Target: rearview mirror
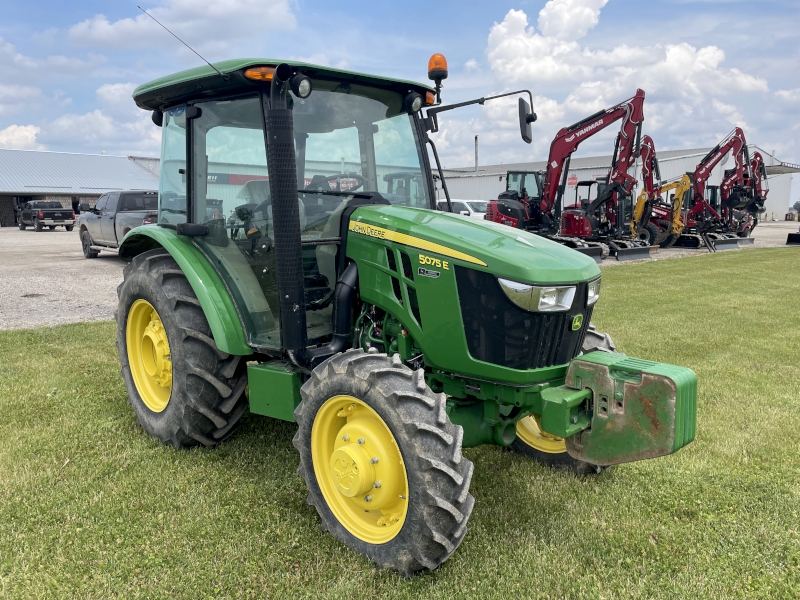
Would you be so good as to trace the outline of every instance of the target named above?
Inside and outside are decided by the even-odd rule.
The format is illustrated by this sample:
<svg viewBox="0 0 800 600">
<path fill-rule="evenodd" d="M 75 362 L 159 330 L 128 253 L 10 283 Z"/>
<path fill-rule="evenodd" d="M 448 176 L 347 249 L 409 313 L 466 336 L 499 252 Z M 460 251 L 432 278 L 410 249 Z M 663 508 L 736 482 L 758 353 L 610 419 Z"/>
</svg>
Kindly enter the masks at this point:
<svg viewBox="0 0 800 600">
<path fill-rule="evenodd" d="M 470 216 L 470 215 L 469 211 L 460 211 L 460 214 L 464 216 Z"/>
<path fill-rule="evenodd" d="M 87 203 L 81 203 L 78 208 L 80 212 L 90 212 L 91 208 L 89 204 Z"/>
<path fill-rule="evenodd" d="M 533 113 L 526 100 L 519 98 L 519 117 L 520 131 L 523 141 L 530 144 L 532 141 L 532 132 L 531 123 L 535 121 L 537 117 L 535 113 Z"/>
</svg>

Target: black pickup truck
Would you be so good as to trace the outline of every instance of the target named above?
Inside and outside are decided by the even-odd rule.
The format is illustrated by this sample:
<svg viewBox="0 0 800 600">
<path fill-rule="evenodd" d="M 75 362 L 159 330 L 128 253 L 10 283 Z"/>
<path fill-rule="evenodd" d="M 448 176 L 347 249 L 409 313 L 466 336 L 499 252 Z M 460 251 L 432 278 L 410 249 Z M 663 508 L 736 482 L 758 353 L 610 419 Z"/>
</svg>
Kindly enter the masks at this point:
<svg viewBox="0 0 800 600">
<path fill-rule="evenodd" d="M 87 258 L 96 258 L 101 250 L 116 250 L 124 237 L 130 230 L 138 226 L 156 222 L 158 213 L 158 193 L 154 191 L 122 191 L 105 194 L 99 198 L 96 206 L 92 209 L 87 203 L 79 206 L 81 212 L 76 223 L 78 227 L 84 255 Z"/>
<path fill-rule="evenodd" d="M 29 224 L 38 232 L 42 231 L 45 226 L 52 230 L 59 226 L 64 226 L 67 231 L 72 231 L 75 223 L 75 215 L 71 208 L 66 210 L 58 201 L 29 201 L 24 204 L 18 213 L 18 226 L 20 230 L 25 230 Z"/>
</svg>

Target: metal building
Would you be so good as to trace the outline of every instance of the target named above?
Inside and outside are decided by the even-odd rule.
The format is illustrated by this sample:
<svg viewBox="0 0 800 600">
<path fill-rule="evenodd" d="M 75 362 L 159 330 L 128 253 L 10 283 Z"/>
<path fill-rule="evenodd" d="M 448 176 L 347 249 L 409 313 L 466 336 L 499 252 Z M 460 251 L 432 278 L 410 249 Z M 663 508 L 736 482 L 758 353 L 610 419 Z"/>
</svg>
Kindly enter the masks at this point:
<svg viewBox="0 0 800 600">
<path fill-rule="evenodd" d="M 29 200 L 53 200 L 61 202 L 64 208 L 70 208 L 84 202 L 93 206 L 102 193 L 119 190 L 158 190 L 158 159 L 35 151 L 0 149 L 0 226 L 14 226 L 16 209 Z"/>
<path fill-rule="evenodd" d="M 546 169 L 546 160 L 527 163 L 504 164 L 478 167 L 469 167 L 443 170 L 451 198 L 488 200 L 497 198 L 498 194 L 506 189 L 506 172 L 511 171 L 537 171 Z M 767 166 L 769 189 L 764 220 L 783 220 L 790 207 L 790 195 L 793 173 L 800 173 L 800 166 L 784 163 L 775 158 L 773 154 L 755 145 L 748 145 L 751 156 L 756 151 L 760 152 Z M 564 195 L 565 205 L 574 202 L 577 182 L 605 177 L 609 173 L 612 155 L 589 157 L 572 157 L 567 177 L 567 185 Z M 679 177 L 688 172 L 693 172 L 699 162 L 707 155 L 711 148 L 658 151 L 658 160 L 663 181 Z M 719 185 L 725 169 L 732 164 L 730 156 L 714 169 L 708 181 L 708 185 Z M 640 167 L 638 162 L 632 175 L 641 182 Z M 443 200 L 444 195 L 437 177 L 437 196 Z"/>
</svg>

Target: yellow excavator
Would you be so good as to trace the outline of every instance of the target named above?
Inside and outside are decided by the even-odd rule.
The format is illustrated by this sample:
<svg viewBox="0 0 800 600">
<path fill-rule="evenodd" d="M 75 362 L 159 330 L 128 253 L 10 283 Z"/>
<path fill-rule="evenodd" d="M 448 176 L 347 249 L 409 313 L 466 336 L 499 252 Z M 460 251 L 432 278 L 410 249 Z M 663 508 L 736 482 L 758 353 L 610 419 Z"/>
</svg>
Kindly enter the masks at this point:
<svg viewBox="0 0 800 600">
<path fill-rule="evenodd" d="M 685 174 L 679 178 L 664 183 L 655 189 L 653 193 L 648 193 L 647 188 L 643 189 L 638 198 L 631 223 L 631 235 L 639 237 L 646 231 L 649 237 L 655 234 L 655 239 L 649 239 L 650 245 L 659 245 L 662 249 L 672 246 L 682 233 L 684 228 L 682 213 L 684 196 L 691 187 L 691 178 Z M 668 198 L 668 202 L 663 202 L 662 195 L 674 192 Z"/>
</svg>

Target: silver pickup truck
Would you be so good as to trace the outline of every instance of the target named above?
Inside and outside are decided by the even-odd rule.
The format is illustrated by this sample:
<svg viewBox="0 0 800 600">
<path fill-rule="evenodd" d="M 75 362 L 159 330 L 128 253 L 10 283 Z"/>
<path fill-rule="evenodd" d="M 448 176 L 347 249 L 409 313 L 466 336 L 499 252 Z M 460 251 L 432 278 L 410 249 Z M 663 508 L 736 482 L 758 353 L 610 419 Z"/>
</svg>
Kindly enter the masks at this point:
<svg viewBox="0 0 800 600">
<path fill-rule="evenodd" d="M 96 258 L 101 250 L 116 250 L 124 237 L 131 229 L 144 224 L 155 223 L 158 215 L 158 193 L 154 191 L 121 191 L 107 193 L 100 197 L 95 207 L 91 208 L 88 204 L 80 204 L 80 212 L 76 224 L 78 229 L 85 258 Z"/>
</svg>

